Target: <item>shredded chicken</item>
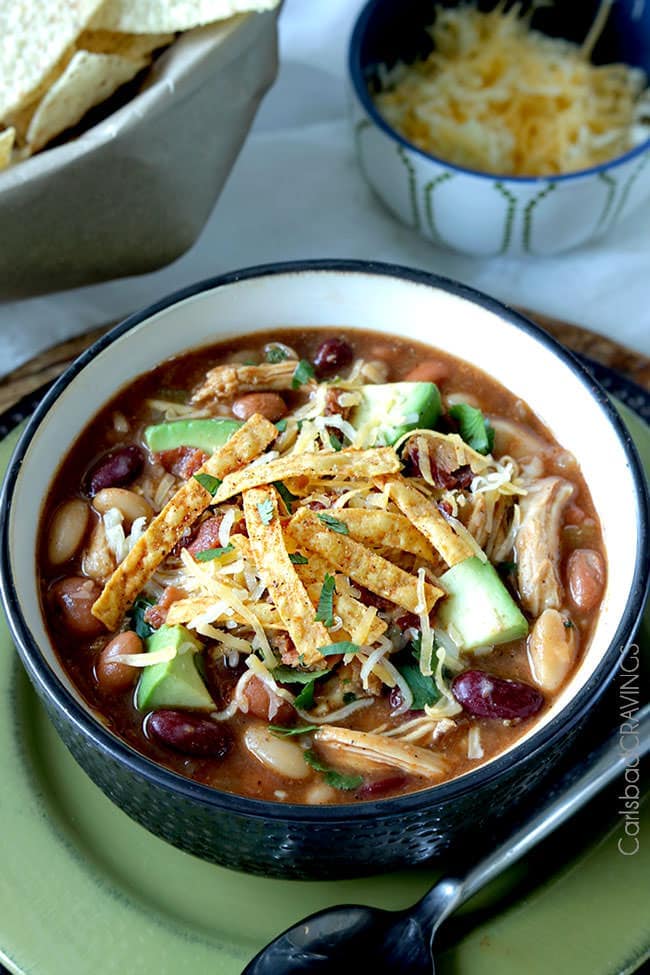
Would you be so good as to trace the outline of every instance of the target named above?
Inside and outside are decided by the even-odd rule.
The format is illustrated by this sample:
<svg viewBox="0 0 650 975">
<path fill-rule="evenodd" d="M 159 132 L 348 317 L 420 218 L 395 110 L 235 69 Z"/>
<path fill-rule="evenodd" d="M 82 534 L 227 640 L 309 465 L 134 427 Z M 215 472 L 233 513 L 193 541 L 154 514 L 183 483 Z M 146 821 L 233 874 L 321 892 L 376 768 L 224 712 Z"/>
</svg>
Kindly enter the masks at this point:
<svg viewBox="0 0 650 975">
<path fill-rule="evenodd" d="M 563 588 L 559 573 L 560 543 L 560 531 L 563 512 L 576 490 L 571 483 L 559 477 L 548 477 L 538 482 L 520 502 L 522 519 L 515 542 L 515 549 L 517 557 L 518 583 L 522 605 L 531 616 L 537 617 L 547 608 L 559 609 L 563 600 Z"/>
<path fill-rule="evenodd" d="M 229 365 L 217 366 L 208 372 L 204 381 L 192 396 L 192 404 L 200 406 L 208 406 L 215 401 L 231 398 L 241 393 L 266 390 L 284 390 L 291 389 L 295 370 L 298 363 L 294 360 L 287 360 L 277 363 L 268 363 L 260 365 Z"/>
<path fill-rule="evenodd" d="M 314 739 L 318 746 L 335 760 L 344 761 L 345 766 L 367 771 L 368 764 L 388 766 L 400 769 L 408 774 L 425 776 L 429 778 L 439 778 L 444 774 L 445 764 L 442 757 L 425 748 L 387 738 L 383 736 L 325 724 L 316 732 Z"/>
</svg>

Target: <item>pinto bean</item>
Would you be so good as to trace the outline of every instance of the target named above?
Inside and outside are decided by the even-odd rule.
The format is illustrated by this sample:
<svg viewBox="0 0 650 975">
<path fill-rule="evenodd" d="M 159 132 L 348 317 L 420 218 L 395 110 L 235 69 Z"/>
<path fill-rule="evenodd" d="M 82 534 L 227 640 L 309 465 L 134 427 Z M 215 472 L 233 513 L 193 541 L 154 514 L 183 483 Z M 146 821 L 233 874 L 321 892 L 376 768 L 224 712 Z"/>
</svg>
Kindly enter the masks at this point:
<svg viewBox="0 0 650 975">
<path fill-rule="evenodd" d="M 136 444 L 130 444 L 112 450 L 100 457 L 90 469 L 86 478 L 89 495 L 92 497 L 104 488 L 115 487 L 122 487 L 133 482 L 143 469 L 144 463 L 144 453 Z"/>
<path fill-rule="evenodd" d="M 138 518 L 143 517 L 150 519 L 153 515 L 153 510 L 150 504 L 140 495 L 127 489 L 111 487 L 102 489 L 93 497 L 93 506 L 101 515 L 113 508 L 119 510 L 126 522 L 131 524 Z"/>
<path fill-rule="evenodd" d="M 602 557 L 597 551 L 590 549 L 579 549 L 572 552 L 568 559 L 566 572 L 568 589 L 572 603 L 582 612 L 587 612 L 597 607 L 602 597 L 605 581 L 605 569 Z"/>
<path fill-rule="evenodd" d="M 247 684 L 244 692 L 248 702 L 250 713 L 262 719 L 271 721 L 276 724 L 287 724 L 292 720 L 294 713 L 293 709 L 289 703 L 281 698 L 255 676 Z"/>
<path fill-rule="evenodd" d="M 246 730 L 244 737 L 245 744 L 249 752 L 262 764 L 271 771 L 289 779 L 303 779 L 309 775 L 309 769 L 304 759 L 303 749 L 295 742 L 285 739 L 280 739 L 262 725 L 250 725 Z"/>
<path fill-rule="evenodd" d="M 564 617 L 555 609 L 547 608 L 536 621 L 528 641 L 528 657 L 532 675 L 537 685 L 543 689 L 552 692 L 558 689 L 566 677 L 574 663 L 577 655 L 578 641 L 576 630 L 571 621 Z"/>
<path fill-rule="evenodd" d="M 232 405 L 232 412 L 238 419 L 247 420 L 257 412 L 270 421 L 274 422 L 285 416 L 287 409 L 285 402 L 279 394 L 272 392 L 253 392 L 237 398 Z"/>
<path fill-rule="evenodd" d="M 408 372 L 404 377 L 404 381 L 417 382 L 432 382 L 437 384 L 445 381 L 449 377 L 450 373 L 449 367 L 444 363 L 439 360 L 433 359 L 426 359 L 419 363 Z"/>
<path fill-rule="evenodd" d="M 93 638 L 105 631 L 102 623 L 92 615 L 91 608 L 101 592 L 101 587 L 91 579 L 81 576 L 73 576 L 58 581 L 52 587 L 49 594 L 59 621 L 70 633 L 76 636 L 87 639 Z"/>
<path fill-rule="evenodd" d="M 48 559 L 52 565 L 60 565 L 66 562 L 75 555 L 82 543 L 88 524 L 90 511 L 87 504 L 80 499 L 74 499 L 63 503 L 56 510 L 50 523 L 48 541 Z"/>
<path fill-rule="evenodd" d="M 225 727 L 208 718 L 188 712 L 169 710 L 159 710 L 152 713 L 146 724 L 147 732 L 165 746 L 185 754 L 220 759 L 224 757 L 230 748 L 231 740 Z"/>
<path fill-rule="evenodd" d="M 314 356 L 313 362 L 318 377 L 322 378 L 340 371 L 352 363 L 354 353 L 352 347 L 346 340 L 339 338 L 330 338 L 323 341 L 319 346 Z"/>
<path fill-rule="evenodd" d="M 134 631 L 124 631 L 109 641 L 103 649 L 95 666 L 95 674 L 99 688 L 104 694 L 116 694 L 127 690 L 134 684 L 137 677 L 137 669 L 114 659 L 118 656 L 129 654 L 138 654 L 143 652 L 143 645 L 141 640 Z"/>
<path fill-rule="evenodd" d="M 496 677 L 488 673 L 477 670 L 469 670 L 457 675 L 452 684 L 452 692 L 467 713 L 476 716 L 508 720 L 528 717 L 537 712 L 543 705 L 544 697 L 537 689 L 523 682 Z"/>
</svg>

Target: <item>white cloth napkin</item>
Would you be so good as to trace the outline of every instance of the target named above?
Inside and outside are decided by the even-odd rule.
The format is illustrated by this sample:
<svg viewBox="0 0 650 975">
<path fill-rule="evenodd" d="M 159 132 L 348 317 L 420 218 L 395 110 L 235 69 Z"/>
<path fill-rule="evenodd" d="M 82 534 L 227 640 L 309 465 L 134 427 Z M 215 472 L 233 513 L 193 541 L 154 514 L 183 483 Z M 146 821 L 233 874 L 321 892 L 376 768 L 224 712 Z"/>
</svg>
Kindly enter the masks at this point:
<svg viewBox="0 0 650 975">
<path fill-rule="evenodd" d="M 361 4 L 358 0 L 287 0 L 281 18 L 281 68 L 278 80 L 266 99 L 220 199 L 201 237 L 187 254 L 166 269 L 150 274 L 23 301 L 0 304 L 0 375 L 7 372 L 49 346 L 97 326 L 118 319 L 191 282 L 232 269 L 265 262 L 303 258 L 332 257 L 385 260 L 434 271 L 462 281 L 506 301 L 584 325 L 650 356 L 650 206 L 627 220 L 604 241 L 557 258 L 476 259 L 440 250 L 394 219 L 366 185 L 357 166 L 347 119 L 346 54 L 351 28 Z"/>
</svg>

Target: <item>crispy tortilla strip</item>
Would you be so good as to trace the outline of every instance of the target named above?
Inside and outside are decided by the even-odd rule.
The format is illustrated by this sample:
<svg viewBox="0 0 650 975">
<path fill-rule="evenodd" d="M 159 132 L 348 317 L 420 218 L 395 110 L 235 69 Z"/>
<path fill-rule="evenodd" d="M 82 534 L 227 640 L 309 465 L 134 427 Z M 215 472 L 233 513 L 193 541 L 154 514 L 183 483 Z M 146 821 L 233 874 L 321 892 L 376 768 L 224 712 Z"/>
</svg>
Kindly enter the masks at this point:
<svg viewBox="0 0 650 975">
<path fill-rule="evenodd" d="M 149 578 L 192 524 L 212 501 L 211 493 L 199 483 L 194 476 L 183 484 L 153 521 L 112 575 L 92 608 L 92 612 L 110 631 L 116 628 L 125 612 L 131 605 Z M 261 415 L 255 413 L 230 439 L 227 443 L 212 454 L 198 472 L 221 478 L 257 457 L 277 436 L 277 429 Z"/>
<path fill-rule="evenodd" d="M 351 639 L 355 632 L 365 620 L 367 607 L 349 594 L 334 592 L 334 611 L 342 620 L 343 628 Z M 315 606 L 317 606 L 321 587 L 326 574 L 331 572 L 331 566 L 317 554 L 312 552 L 306 565 L 300 565 L 295 568 L 299 576 L 306 587 Z M 375 609 L 375 615 L 369 628 L 365 642 L 372 645 L 387 629 L 387 623 L 378 617 Z"/>
<path fill-rule="evenodd" d="M 304 662 L 309 667 L 323 660 L 318 648 L 331 642 L 328 632 L 324 625 L 314 620 L 314 607 L 289 558 L 284 539 L 278 511 L 278 494 L 274 487 L 265 486 L 247 491 L 243 494 L 244 510 L 251 548 L 259 574 L 267 586 L 270 595 L 286 625 L 288 632 Z M 262 513 L 266 508 L 268 513 L 262 519 Z"/>
<path fill-rule="evenodd" d="M 137 60 L 152 53 L 153 51 L 172 43 L 175 37 L 174 33 L 160 33 L 146 34 L 120 33 L 104 30 L 86 30 L 79 37 L 77 43 L 78 49 L 100 54 L 112 54 L 133 60 Z"/>
<path fill-rule="evenodd" d="M 391 446 L 360 451 L 356 450 L 343 450 L 339 452 L 307 453 L 282 457 L 264 464 L 255 465 L 225 478 L 215 497 L 215 503 L 219 504 L 240 493 L 259 486 L 288 478 L 315 473 L 322 475 L 330 474 L 342 478 L 372 477 L 387 473 L 392 473 L 400 469 L 401 463 Z"/>
<path fill-rule="evenodd" d="M 11 161 L 16 132 L 14 127 L 10 127 L 0 132 L 0 170 L 8 167 Z"/>
<path fill-rule="evenodd" d="M 298 364 L 298 360 L 287 360 L 279 363 L 268 363 L 260 365 L 238 366 L 229 365 L 217 366 L 208 372 L 203 383 L 192 396 L 192 404 L 200 406 L 208 406 L 215 400 L 228 399 L 241 393 L 259 390 L 284 390 L 291 389 L 294 372 Z"/>
<path fill-rule="evenodd" d="M 93 26 L 119 31 L 139 32 L 172 31 L 183 31 L 251 11 L 259 12 L 272 9 L 278 5 L 279 0 L 106 0 L 93 20 Z"/>
<path fill-rule="evenodd" d="M 458 434 L 445 434 L 438 431 L 428 430 L 421 430 L 412 434 L 415 441 L 421 440 L 425 443 L 421 449 L 423 453 L 430 452 L 431 457 L 441 466 L 448 471 L 451 471 L 468 464 L 475 475 L 484 473 L 490 466 L 490 461 L 487 456 L 480 454 L 463 441 Z"/>
<path fill-rule="evenodd" d="M 168 625 L 192 623 L 195 618 L 209 611 L 220 600 L 213 596 L 200 596 L 176 601 L 169 608 L 166 621 Z M 259 603 L 248 607 L 265 629 L 280 630 L 285 631 L 287 627 L 275 607 L 268 603 Z M 235 610 L 232 616 L 227 617 L 243 625 L 248 625 L 250 621 Z"/>
<path fill-rule="evenodd" d="M 371 591 L 414 613 L 418 612 L 417 580 L 406 572 L 351 538 L 333 531 L 320 521 L 317 514 L 303 507 L 294 516 L 289 524 L 289 532 L 296 543 L 304 550 L 317 552 L 331 565 Z M 440 588 L 425 583 L 425 594 L 428 612 L 443 594 Z"/>
<path fill-rule="evenodd" d="M 404 477 L 398 475 L 393 477 L 382 479 L 381 483 L 389 485 L 390 496 L 412 524 L 432 543 L 448 565 L 452 566 L 476 554 L 464 539 L 460 538 L 446 520 L 435 504 L 409 483 Z"/>
<path fill-rule="evenodd" d="M 379 734 L 365 732 L 324 724 L 313 736 L 320 749 L 334 761 L 344 762 L 346 768 L 365 769 L 368 763 L 382 765 L 400 769 L 408 774 L 423 776 L 430 778 L 440 778 L 445 772 L 446 763 L 441 756 L 419 746 L 397 741 Z"/>
<path fill-rule="evenodd" d="M 405 516 L 377 509 L 359 508 L 337 508 L 331 513 L 339 520 L 347 525 L 351 537 L 365 545 L 375 548 L 383 546 L 409 552 L 431 562 L 436 561 L 437 556 L 430 543 L 411 523 Z"/>
</svg>

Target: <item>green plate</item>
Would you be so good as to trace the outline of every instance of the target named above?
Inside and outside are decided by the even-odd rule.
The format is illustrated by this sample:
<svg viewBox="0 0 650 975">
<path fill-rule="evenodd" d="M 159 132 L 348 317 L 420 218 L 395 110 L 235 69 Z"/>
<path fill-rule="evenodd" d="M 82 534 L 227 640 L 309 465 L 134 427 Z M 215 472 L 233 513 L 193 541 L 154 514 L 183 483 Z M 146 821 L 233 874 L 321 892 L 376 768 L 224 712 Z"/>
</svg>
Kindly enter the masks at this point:
<svg viewBox="0 0 650 975">
<path fill-rule="evenodd" d="M 16 657 L 4 621 L 0 619 L 0 956 L 10 971 L 22 975 L 183 975 L 237 975 L 253 954 L 279 931 L 306 914 L 338 902 L 357 902 L 398 909 L 416 900 L 436 878 L 434 870 L 420 869 L 356 881 L 305 883 L 248 876 L 207 864 L 162 842 L 131 821 L 98 790 L 73 761 L 50 724 Z M 636 969 L 650 953 L 649 879 L 650 875 L 650 803 L 643 804 L 640 849 L 635 856 L 622 856 L 617 845 L 623 834 L 616 796 L 607 794 L 576 821 L 472 901 L 451 922 L 438 969 L 442 975 L 545 975 L 570 972 L 574 975 L 623 975 Z M 650 471 L 650 431 L 632 413 L 622 410 Z M 0 472 L 4 471 L 17 431 L 0 445 Z"/>
</svg>

